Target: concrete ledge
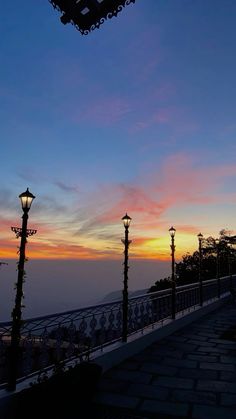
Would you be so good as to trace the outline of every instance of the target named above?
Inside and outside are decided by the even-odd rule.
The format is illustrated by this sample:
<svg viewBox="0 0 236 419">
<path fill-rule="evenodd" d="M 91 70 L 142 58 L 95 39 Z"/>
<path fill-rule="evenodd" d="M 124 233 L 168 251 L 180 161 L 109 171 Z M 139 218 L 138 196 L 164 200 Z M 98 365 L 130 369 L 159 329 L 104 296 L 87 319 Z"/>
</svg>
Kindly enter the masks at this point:
<svg viewBox="0 0 236 419">
<path fill-rule="evenodd" d="M 212 303 L 196 309 L 190 313 L 185 315 L 178 315 L 174 321 L 168 319 L 161 325 L 159 325 L 157 329 L 150 328 L 144 329 L 143 334 L 138 332 L 130 336 L 127 343 L 118 342 L 103 349 L 103 352 L 99 351 L 92 355 L 92 360 L 102 366 L 104 372 L 122 362 L 130 357 L 135 355 L 153 343 L 166 337 L 206 315 L 216 310 L 230 301 L 230 296 L 227 296 Z"/>
</svg>

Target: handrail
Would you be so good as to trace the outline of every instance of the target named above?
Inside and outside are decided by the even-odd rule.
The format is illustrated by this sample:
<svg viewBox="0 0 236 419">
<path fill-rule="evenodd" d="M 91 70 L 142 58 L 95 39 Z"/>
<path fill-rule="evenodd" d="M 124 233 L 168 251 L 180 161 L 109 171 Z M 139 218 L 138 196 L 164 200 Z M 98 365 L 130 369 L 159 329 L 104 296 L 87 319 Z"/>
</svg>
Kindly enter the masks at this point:
<svg viewBox="0 0 236 419">
<path fill-rule="evenodd" d="M 102 350 L 104 346 L 121 339 L 122 333 L 122 299 L 111 302 L 102 303 L 81 308 L 27 319 L 22 322 L 20 346 L 21 352 L 18 379 L 21 380 L 30 375 L 40 373 L 56 363 L 75 359 L 79 360 L 81 357 L 98 349 Z M 171 288 L 129 298 L 128 315 L 128 336 L 138 331 L 142 332 L 147 327 L 163 322 L 164 319 L 171 318 L 172 309 Z M 189 311 L 200 306 L 199 282 L 176 287 L 176 313 Z M 0 386 L 5 386 L 8 374 L 6 364 L 7 352 L 9 348 L 12 322 L 1 322 L 0 327 Z M 209 303 L 218 299 L 218 279 L 212 279 L 203 282 L 203 303 Z M 220 279 L 222 284 L 221 295 L 230 294 L 232 282 L 236 283 L 236 275 L 233 275 L 231 281 L 229 275 Z"/>
</svg>

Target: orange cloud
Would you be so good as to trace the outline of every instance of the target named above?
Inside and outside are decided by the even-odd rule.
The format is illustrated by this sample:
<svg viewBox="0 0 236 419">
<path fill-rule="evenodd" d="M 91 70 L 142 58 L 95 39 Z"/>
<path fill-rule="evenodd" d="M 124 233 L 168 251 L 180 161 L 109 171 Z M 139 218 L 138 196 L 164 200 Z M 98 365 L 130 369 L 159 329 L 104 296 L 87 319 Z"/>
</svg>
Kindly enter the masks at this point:
<svg viewBox="0 0 236 419">
<path fill-rule="evenodd" d="M 197 247 L 196 236 L 201 229 L 201 217 L 185 222 L 186 206 L 192 206 L 199 209 L 199 214 L 208 210 L 208 205 L 220 202 L 235 202 L 236 194 L 225 192 L 220 186 L 236 175 L 236 165 L 223 165 L 215 167 L 201 167 L 195 165 L 195 161 L 188 155 L 179 153 L 166 159 L 159 171 L 146 175 L 132 183 L 126 184 L 104 185 L 97 188 L 96 193 L 86 196 L 80 205 L 79 210 L 75 207 L 59 211 L 56 201 L 45 211 L 41 204 L 40 211 L 35 212 L 39 222 L 34 223 L 31 217 L 29 223 L 29 227 L 38 229 L 37 235 L 29 239 L 27 247 L 27 254 L 32 258 L 113 258 L 122 257 L 123 246 L 120 240 L 123 236 L 124 232 L 121 219 L 127 210 L 132 219 L 130 230 L 130 237 L 133 241 L 130 250 L 132 257 L 139 258 L 149 258 L 168 259 L 170 251 L 168 229 L 173 223 L 176 228 L 177 256 L 179 257 L 187 251 L 193 250 Z M 16 257 L 18 243 L 10 229 L 10 225 L 19 225 L 19 221 L 11 220 L 9 216 L 0 218 L 1 238 L 1 257 Z M 44 218 L 40 220 L 41 212 Z M 212 218 L 212 206 L 210 212 Z"/>
</svg>

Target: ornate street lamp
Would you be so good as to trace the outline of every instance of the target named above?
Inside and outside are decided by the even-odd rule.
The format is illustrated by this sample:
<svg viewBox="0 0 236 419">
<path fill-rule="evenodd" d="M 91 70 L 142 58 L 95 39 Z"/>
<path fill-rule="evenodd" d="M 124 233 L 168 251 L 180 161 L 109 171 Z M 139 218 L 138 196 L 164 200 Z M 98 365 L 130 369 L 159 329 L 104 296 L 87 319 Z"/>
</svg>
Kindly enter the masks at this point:
<svg viewBox="0 0 236 419">
<path fill-rule="evenodd" d="M 129 229 L 131 218 L 126 213 L 124 217 L 122 219 L 124 225 L 125 231 L 125 238 L 121 240 L 124 245 L 124 278 L 123 285 L 124 283 L 123 292 L 123 321 L 122 336 L 122 340 L 123 342 L 127 342 L 128 322 L 128 268 L 129 270 L 128 261 L 128 253 L 129 245 L 132 241 L 128 239 Z"/>
<path fill-rule="evenodd" d="M 16 286 L 16 291 L 15 304 L 14 308 L 12 312 L 12 322 L 11 341 L 9 357 L 10 362 L 9 366 L 10 374 L 9 372 L 8 390 L 15 390 L 16 386 L 17 372 L 19 360 L 20 343 L 21 333 L 22 300 L 23 294 L 24 271 L 25 255 L 25 249 L 27 241 L 27 237 L 36 234 L 37 230 L 27 229 L 28 213 L 30 209 L 32 203 L 35 197 L 28 189 L 25 192 L 19 195 L 21 202 L 23 212 L 22 221 L 22 228 L 15 227 L 11 227 L 11 230 L 15 233 L 17 238 L 21 238 L 19 253 L 18 270 L 18 276 Z"/>
<path fill-rule="evenodd" d="M 110 19 L 114 16 L 116 17 L 122 9 L 132 3 L 135 3 L 136 0 L 49 0 L 53 7 L 58 10 L 62 13 L 61 20 L 62 24 L 72 23 L 81 33 L 86 35 L 91 31 L 100 26 L 106 19 Z"/>
<path fill-rule="evenodd" d="M 232 272 L 231 259 L 232 247 L 231 243 L 227 243 L 228 253 L 228 272 L 230 280 L 230 291 L 232 295 L 233 289 L 232 276 Z"/>
<path fill-rule="evenodd" d="M 197 237 L 198 237 L 199 247 L 199 281 L 200 299 L 200 306 L 204 305 L 203 304 L 203 291 L 202 274 L 202 246 L 203 236 L 200 232 Z"/>
<path fill-rule="evenodd" d="M 219 239 L 215 239 L 216 253 L 216 276 L 217 282 L 218 294 L 218 298 L 220 298 L 221 294 L 221 290 L 220 273 L 220 241 Z"/>
<path fill-rule="evenodd" d="M 172 289 L 172 319 L 175 319 L 176 307 L 176 290 L 175 271 L 175 246 L 174 242 L 176 229 L 172 226 L 169 230 L 170 235 L 171 239 L 171 243 L 170 246 L 171 250 L 172 266 L 172 275 L 171 279 Z"/>
</svg>

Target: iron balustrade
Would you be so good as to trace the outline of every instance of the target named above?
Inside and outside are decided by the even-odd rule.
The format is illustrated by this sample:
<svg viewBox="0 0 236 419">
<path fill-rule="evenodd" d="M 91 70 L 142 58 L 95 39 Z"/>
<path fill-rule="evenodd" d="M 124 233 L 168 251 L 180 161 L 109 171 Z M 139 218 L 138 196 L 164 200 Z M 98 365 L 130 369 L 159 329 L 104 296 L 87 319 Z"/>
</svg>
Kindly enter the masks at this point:
<svg viewBox="0 0 236 419">
<path fill-rule="evenodd" d="M 55 367 L 59 363 L 73 361 L 79 362 L 97 350 L 103 350 L 104 346 L 122 340 L 122 300 L 109 303 L 96 305 L 60 313 L 24 320 L 21 326 L 20 355 L 18 369 L 18 382 L 30 377 L 34 380 L 40 374 Z M 137 332 L 142 332 L 145 328 L 159 324 L 172 317 L 172 299 L 171 288 L 166 290 L 143 294 L 129 299 L 127 328 L 128 336 Z M 199 282 L 176 288 L 176 303 L 175 311 L 178 315 L 200 307 L 200 291 Z M 6 387 L 8 378 L 8 355 L 10 344 L 12 322 L 1 322 L 0 327 L 0 388 Z M 203 302 L 208 304 L 218 299 L 218 288 L 217 279 L 203 281 Z M 230 277 L 222 277 L 221 282 L 221 296 L 230 295 Z M 236 274 L 232 279 L 233 286 L 236 287 Z"/>
</svg>

